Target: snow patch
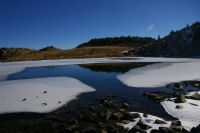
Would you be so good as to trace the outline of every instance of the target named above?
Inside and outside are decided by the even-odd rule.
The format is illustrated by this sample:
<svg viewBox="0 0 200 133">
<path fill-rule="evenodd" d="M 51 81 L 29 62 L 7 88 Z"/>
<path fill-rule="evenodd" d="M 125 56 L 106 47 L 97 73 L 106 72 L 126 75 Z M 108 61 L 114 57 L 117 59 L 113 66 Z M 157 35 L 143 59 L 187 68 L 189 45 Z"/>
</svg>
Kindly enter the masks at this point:
<svg viewBox="0 0 200 133">
<path fill-rule="evenodd" d="M 167 101 L 161 102 L 161 104 L 164 108 L 166 112 L 174 117 L 179 118 L 179 119 L 182 123 L 182 126 L 189 131 L 192 127 L 195 127 L 199 125 L 200 123 L 200 101 L 196 100 L 188 99 L 187 98 L 185 103 L 176 103 L 172 101 Z M 179 105 L 183 106 L 183 108 L 181 109 L 177 109 L 176 106 Z"/>
<path fill-rule="evenodd" d="M 73 78 L 65 77 L 57 77 L 55 78 L 44 78 L 30 79 L 20 80 L 4 81 L 0 81 L 0 114 L 4 113 L 23 112 L 34 112 L 43 113 L 50 112 L 62 106 L 71 100 L 77 98 L 75 97 L 81 93 L 94 91 L 94 89 L 84 84 L 78 80 Z"/>
<path fill-rule="evenodd" d="M 118 75 L 117 77 L 120 81 L 129 86 L 136 87 L 149 87 L 147 88 L 156 87 L 161 87 L 171 83 L 176 82 L 191 80 L 200 80 L 200 61 L 199 59 L 194 61 L 194 60 L 191 59 L 190 61 L 186 62 L 176 62 L 160 63 L 149 65 L 142 67 L 133 69 L 121 75 Z"/>
</svg>

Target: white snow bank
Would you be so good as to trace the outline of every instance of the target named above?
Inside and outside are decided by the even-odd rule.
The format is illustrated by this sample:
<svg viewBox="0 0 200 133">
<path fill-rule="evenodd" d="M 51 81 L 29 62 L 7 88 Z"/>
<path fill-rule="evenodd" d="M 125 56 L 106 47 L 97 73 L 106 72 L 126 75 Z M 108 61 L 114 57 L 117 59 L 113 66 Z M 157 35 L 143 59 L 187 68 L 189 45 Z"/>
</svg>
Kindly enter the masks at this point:
<svg viewBox="0 0 200 133">
<path fill-rule="evenodd" d="M 200 91 L 195 92 L 197 91 L 195 91 L 191 91 L 193 92 L 189 92 L 186 96 L 192 96 L 196 93 L 200 94 Z"/>
<path fill-rule="evenodd" d="M 147 118 L 143 117 L 143 113 L 139 113 L 142 119 L 144 120 L 144 124 L 146 124 L 152 127 L 153 128 L 151 128 L 147 130 L 146 129 L 147 133 L 151 133 L 149 132 L 153 129 L 159 129 L 159 127 L 170 127 L 171 123 L 170 121 L 166 121 L 161 118 L 151 115 L 147 115 L 149 116 Z M 139 118 L 135 119 L 134 119 L 135 121 L 134 122 L 130 122 L 130 123 L 124 125 L 124 127 L 128 129 L 129 130 L 135 126 L 139 120 Z M 168 124 L 156 124 L 155 121 L 156 119 L 161 120 L 166 122 Z M 139 112 L 130 112 L 133 113 L 137 113 Z"/>
<path fill-rule="evenodd" d="M 4 80 L 6 79 L 8 75 L 16 73 L 22 71 L 27 67 L 47 66 L 53 66 L 64 65 L 81 64 L 98 63 L 102 63 L 121 62 L 181 62 L 186 61 L 197 60 L 197 59 L 179 58 L 159 58 L 141 57 L 130 57 L 128 58 L 94 58 L 76 59 L 71 59 L 53 60 L 48 60 L 32 61 L 28 61 L 12 62 L 0 63 L 0 80 Z"/>
<path fill-rule="evenodd" d="M 165 63 L 160 63 L 149 65 L 142 67 L 133 69 L 125 73 L 126 74 L 118 75 L 117 77 L 120 81 L 129 86 L 136 87 L 149 87 L 147 88 L 156 87 L 160 87 L 170 83 L 183 81 L 192 80 L 200 80 L 200 61 L 199 59 L 197 60 L 192 60 L 187 62 Z"/>
<path fill-rule="evenodd" d="M 24 112 L 35 112 L 44 113 L 52 111 L 62 106 L 71 100 L 76 98 L 76 96 L 80 94 L 80 93 L 94 91 L 94 89 L 89 86 L 86 85 L 76 79 L 67 77 L 57 77 L 55 78 L 44 78 L 30 79 L 20 80 L 4 81 L 0 81 L 0 113 Z"/>
<path fill-rule="evenodd" d="M 186 103 L 175 103 L 171 101 L 167 101 L 161 102 L 161 104 L 164 108 L 168 114 L 172 115 L 173 117 L 180 118 L 178 119 L 182 122 L 182 126 L 189 131 L 192 127 L 195 127 L 199 125 L 200 123 L 200 101 L 196 100 L 188 99 L 186 99 Z M 177 110 L 176 105 L 180 105 L 184 107 L 182 109 L 178 109 Z M 199 106 L 191 105 L 194 104 L 198 105 Z"/>
</svg>

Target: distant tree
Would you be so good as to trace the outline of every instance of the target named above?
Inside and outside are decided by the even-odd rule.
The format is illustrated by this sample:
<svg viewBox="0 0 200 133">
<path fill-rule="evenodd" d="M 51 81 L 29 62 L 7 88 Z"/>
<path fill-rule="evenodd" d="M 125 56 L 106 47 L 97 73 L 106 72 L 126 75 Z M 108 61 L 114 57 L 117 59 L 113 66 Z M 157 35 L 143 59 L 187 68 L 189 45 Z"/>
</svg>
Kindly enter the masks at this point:
<svg viewBox="0 0 200 133">
<path fill-rule="evenodd" d="M 160 40 L 160 36 L 159 34 L 157 40 Z"/>
</svg>

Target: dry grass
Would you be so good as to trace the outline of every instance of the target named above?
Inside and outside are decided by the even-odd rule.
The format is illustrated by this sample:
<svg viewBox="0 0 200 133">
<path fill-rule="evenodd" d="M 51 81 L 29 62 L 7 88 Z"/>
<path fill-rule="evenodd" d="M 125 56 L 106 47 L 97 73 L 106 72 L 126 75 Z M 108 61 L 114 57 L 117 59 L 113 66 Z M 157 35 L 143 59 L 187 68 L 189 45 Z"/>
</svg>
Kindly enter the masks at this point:
<svg viewBox="0 0 200 133">
<path fill-rule="evenodd" d="M 122 47 L 104 46 L 101 46 L 97 47 L 93 47 L 77 48 L 65 50 L 57 50 L 43 51 L 33 50 L 29 51 L 25 51 L 22 53 L 8 58 L 3 60 L 0 61 L 2 62 L 13 61 L 17 61 L 34 60 L 39 60 L 54 59 L 58 59 L 77 58 L 88 58 L 107 57 L 117 57 L 124 56 L 120 53 L 123 51 L 130 50 L 134 48 L 132 47 Z"/>
</svg>

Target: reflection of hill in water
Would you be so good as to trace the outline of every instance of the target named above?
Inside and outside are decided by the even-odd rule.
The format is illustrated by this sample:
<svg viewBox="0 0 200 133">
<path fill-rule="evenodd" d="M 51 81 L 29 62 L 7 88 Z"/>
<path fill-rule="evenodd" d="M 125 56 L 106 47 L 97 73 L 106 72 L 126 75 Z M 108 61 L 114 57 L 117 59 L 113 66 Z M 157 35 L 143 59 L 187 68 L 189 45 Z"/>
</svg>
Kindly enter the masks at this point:
<svg viewBox="0 0 200 133">
<path fill-rule="evenodd" d="M 124 73 L 130 70 L 131 69 L 144 66 L 149 64 L 153 64 L 151 63 L 137 63 L 133 62 L 135 63 L 103 63 L 87 64 L 80 64 L 79 66 L 83 67 L 84 68 L 90 69 L 91 71 L 100 72 L 109 72 L 107 73 L 117 72 Z"/>
</svg>

